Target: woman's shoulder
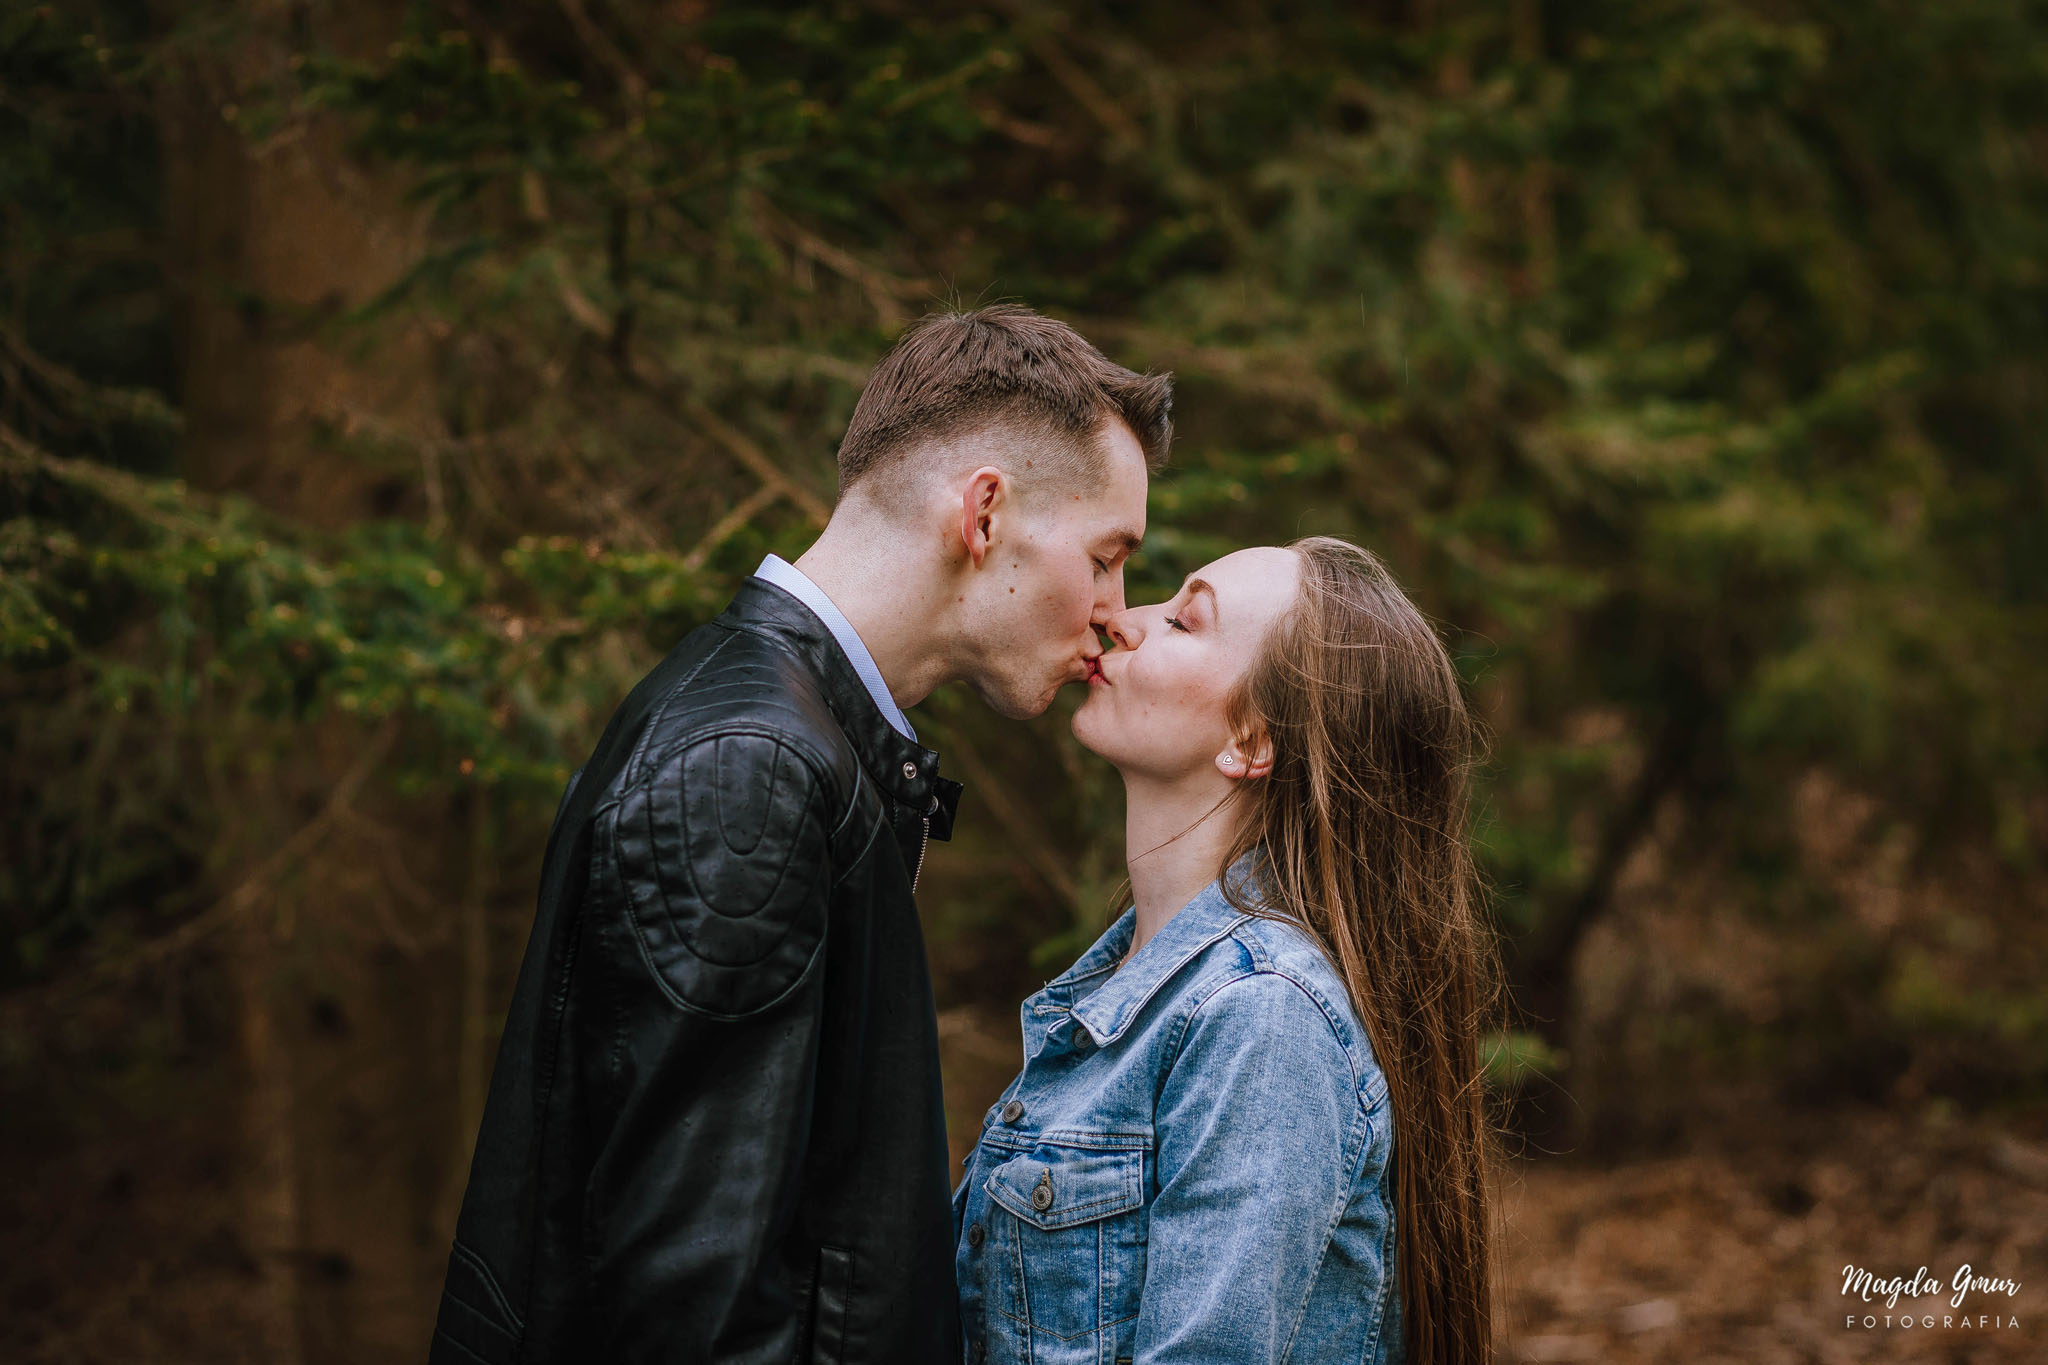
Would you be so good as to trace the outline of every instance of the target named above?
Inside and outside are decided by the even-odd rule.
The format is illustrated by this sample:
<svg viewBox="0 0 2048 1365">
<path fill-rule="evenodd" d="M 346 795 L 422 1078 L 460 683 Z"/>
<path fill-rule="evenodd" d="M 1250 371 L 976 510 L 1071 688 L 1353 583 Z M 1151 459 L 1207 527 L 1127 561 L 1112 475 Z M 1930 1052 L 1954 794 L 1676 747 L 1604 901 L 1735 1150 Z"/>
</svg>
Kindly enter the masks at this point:
<svg viewBox="0 0 2048 1365">
<path fill-rule="evenodd" d="M 1245 1030 L 1273 1038 L 1276 1043 L 1294 1042 L 1302 1054 L 1312 1053 L 1323 1038 L 1345 1055 L 1362 1100 L 1370 1107 L 1385 1095 L 1386 1085 L 1366 1033 L 1359 1022 L 1343 980 L 1315 936 L 1300 925 L 1264 914 L 1245 917 L 1228 935 L 1229 950 L 1213 954 L 1211 966 L 1189 1004 L 1214 1027 Z"/>
</svg>

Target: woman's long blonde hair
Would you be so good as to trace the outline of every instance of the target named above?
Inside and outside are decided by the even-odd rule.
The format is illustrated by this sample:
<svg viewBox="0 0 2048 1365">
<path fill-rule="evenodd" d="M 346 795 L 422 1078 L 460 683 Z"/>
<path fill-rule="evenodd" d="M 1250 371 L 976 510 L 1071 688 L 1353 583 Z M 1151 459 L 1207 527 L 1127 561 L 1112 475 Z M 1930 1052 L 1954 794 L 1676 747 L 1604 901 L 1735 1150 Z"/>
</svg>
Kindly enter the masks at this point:
<svg viewBox="0 0 2048 1365">
<path fill-rule="evenodd" d="M 1469 846 L 1468 779 L 1482 742 L 1444 643 L 1374 555 L 1339 538 L 1309 537 L 1290 544 L 1301 560 L 1297 602 L 1276 624 L 1229 701 L 1229 723 L 1240 738 L 1263 731 L 1273 745 L 1273 767 L 1265 780 L 1236 784 L 1240 832 L 1223 866 L 1258 848 L 1264 884 L 1255 903 L 1224 887 L 1238 908 L 1291 920 L 1314 934 L 1341 975 L 1388 1083 L 1394 1126 L 1392 1180 L 1408 1365 L 1487 1361 L 1492 1350 L 1488 1170 L 1492 1132 L 1486 1106 L 1478 1041 L 1500 999 L 1500 973 Z"/>
</svg>

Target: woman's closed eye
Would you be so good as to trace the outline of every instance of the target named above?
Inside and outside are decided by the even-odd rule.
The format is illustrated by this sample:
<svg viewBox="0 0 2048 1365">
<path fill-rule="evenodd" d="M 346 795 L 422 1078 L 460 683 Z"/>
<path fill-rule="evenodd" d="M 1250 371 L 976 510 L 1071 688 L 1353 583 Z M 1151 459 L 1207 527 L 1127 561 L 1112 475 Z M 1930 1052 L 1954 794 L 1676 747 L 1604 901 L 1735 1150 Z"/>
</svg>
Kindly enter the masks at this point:
<svg viewBox="0 0 2048 1365">
<path fill-rule="evenodd" d="M 1165 618 L 1167 624 L 1174 629 L 1190 633 L 1189 628 L 1176 617 Z"/>
</svg>

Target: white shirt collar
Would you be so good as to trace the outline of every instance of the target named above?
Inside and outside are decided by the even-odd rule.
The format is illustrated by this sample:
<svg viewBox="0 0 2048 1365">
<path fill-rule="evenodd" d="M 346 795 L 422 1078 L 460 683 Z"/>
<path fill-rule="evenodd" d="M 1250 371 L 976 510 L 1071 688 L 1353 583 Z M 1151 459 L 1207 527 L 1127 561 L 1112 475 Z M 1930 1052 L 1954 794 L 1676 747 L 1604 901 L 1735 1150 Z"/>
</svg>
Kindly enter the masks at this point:
<svg viewBox="0 0 2048 1365">
<path fill-rule="evenodd" d="M 916 742 L 916 735 L 903 711 L 894 701 L 885 680 L 869 651 L 850 622 L 815 583 L 796 566 L 771 553 L 764 558 L 755 575 L 794 596 L 821 619 L 851 663 L 884 717 L 904 737 Z"/>
</svg>

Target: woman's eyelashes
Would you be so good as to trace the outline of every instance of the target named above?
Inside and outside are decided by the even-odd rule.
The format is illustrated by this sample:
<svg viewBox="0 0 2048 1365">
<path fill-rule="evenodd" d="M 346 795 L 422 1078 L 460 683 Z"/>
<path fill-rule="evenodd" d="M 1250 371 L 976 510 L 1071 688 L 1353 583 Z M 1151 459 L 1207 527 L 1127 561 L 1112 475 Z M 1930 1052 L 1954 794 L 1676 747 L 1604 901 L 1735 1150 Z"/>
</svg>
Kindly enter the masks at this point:
<svg viewBox="0 0 2048 1365">
<path fill-rule="evenodd" d="M 1170 628 L 1190 633 L 1189 628 L 1176 617 L 1166 617 L 1166 623 Z"/>
</svg>

